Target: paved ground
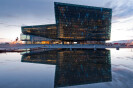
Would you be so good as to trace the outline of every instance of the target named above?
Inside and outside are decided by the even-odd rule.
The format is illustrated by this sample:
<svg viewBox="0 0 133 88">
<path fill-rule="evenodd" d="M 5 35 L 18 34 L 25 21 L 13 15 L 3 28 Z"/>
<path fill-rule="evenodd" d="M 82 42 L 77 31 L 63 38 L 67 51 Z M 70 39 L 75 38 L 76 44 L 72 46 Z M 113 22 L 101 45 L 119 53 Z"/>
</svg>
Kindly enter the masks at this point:
<svg viewBox="0 0 133 88">
<path fill-rule="evenodd" d="M 111 46 L 101 45 L 87 44 L 79 44 L 67 45 L 63 44 L 65 45 L 59 44 L 50 44 L 46 45 L 38 44 L 15 44 L 9 45 L 11 44 L 7 44 L 3 45 L 5 44 L 0 44 L 0 50 L 3 51 L 10 51 L 14 50 L 29 49 L 34 49 L 39 48 L 37 49 L 42 48 L 52 48 L 50 49 L 59 48 L 81 48 L 96 49 L 111 48 L 133 48 L 133 46 L 117 46 L 119 45 L 115 46 Z"/>
</svg>

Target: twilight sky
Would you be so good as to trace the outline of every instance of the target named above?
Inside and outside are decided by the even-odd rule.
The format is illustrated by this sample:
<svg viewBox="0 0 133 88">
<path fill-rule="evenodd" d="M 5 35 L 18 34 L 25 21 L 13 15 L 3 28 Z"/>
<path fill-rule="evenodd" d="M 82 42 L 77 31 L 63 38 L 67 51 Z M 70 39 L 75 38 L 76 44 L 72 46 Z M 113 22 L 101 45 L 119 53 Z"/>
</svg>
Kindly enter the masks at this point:
<svg viewBox="0 0 133 88">
<path fill-rule="evenodd" d="M 28 25 L 36 25 L 51 24 L 55 24 L 54 4 L 54 2 L 59 2 L 75 4 L 83 5 L 100 7 L 111 8 L 113 9 L 112 23 L 111 32 L 111 41 L 120 40 L 133 39 L 133 0 L 0 0 L 0 42 L 12 41 L 15 40 L 16 37 L 20 37 L 21 30 L 21 26 Z"/>
</svg>

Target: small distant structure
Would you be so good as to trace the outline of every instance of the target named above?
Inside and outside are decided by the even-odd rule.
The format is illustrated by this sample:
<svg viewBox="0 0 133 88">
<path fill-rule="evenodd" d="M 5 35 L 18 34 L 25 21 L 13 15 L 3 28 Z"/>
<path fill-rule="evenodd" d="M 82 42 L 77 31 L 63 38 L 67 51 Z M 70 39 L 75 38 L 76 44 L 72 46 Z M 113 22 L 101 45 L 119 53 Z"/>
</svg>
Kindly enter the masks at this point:
<svg viewBox="0 0 133 88">
<path fill-rule="evenodd" d="M 18 40 L 18 36 L 16 39 L 16 43 Z"/>
<path fill-rule="evenodd" d="M 127 46 L 133 46 L 133 42 L 129 43 L 128 42 Z"/>
<path fill-rule="evenodd" d="M 14 40 L 16 41 L 13 41 L 9 44 L 23 44 L 21 40 L 20 42 L 18 37 Z"/>
</svg>

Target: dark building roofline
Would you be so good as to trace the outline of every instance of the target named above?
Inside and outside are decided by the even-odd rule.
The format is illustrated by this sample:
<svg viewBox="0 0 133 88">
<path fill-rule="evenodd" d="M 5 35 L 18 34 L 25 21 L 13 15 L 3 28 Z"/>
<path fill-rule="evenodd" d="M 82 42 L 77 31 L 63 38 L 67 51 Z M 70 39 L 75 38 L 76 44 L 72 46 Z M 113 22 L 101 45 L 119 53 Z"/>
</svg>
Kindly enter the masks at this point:
<svg viewBox="0 0 133 88">
<path fill-rule="evenodd" d="M 50 26 L 56 26 L 56 24 L 47 24 L 45 25 L 37 25 L 25 26 L 20 26 L 23 27 L 42 27 L 45 26 L 43 27 Z"/>
<path fill-rule="evenodd" d="M 57 4 L 69 6 L 77 6 L 87 8 L 96 8 L 101 9 L 101 8 L 105 9 L 112 10 L 112 8 L 108 8 L 100 7 L 90 6 L 82 5 L 74 4 L 64 3 L 58 2 L 54 2 L 54 5 Z"/>
</svg>

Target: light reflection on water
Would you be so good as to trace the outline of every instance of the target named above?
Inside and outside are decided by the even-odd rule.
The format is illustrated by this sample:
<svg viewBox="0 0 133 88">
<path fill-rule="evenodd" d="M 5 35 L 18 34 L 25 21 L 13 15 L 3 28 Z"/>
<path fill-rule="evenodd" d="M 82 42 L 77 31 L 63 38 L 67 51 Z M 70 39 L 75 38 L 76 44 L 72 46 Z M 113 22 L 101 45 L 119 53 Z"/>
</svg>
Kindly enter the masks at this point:
<svg viewBox="0 0 133 88">
<path fill-rule="evenodd" d="M 97 51 L 91 50 L 71 50 L 73 51 L 67 50 L 54 50 L 37 53 L 27 54 L 22 55 L 19 53 L 0 53 L 0 88 L 51 88 L 56 87 L 87 88 L 132 88 L 133 84 L 133 51 L 130 49 L 122 49 L 118 50 L 112 49 L 110 50 L 95 50 Z"/>
</svg>

